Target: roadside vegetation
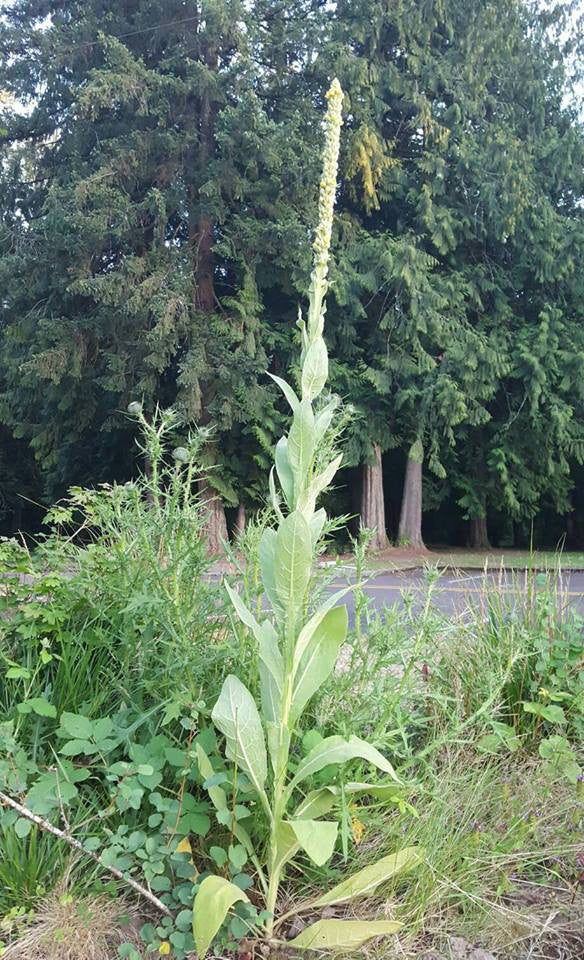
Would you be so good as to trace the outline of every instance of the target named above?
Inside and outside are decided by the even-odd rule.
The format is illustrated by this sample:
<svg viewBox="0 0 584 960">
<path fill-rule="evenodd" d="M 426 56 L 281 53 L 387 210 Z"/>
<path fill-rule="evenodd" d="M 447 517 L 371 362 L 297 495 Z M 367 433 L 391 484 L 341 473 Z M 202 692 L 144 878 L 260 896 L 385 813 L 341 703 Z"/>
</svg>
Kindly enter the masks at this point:
<svg viewBox="0 0 584 960">
<path fill-rule="evenodd" d="M 209 505 L 196 484 L 206 432 L 185 437 L 172 410 L 146 418 L 138 402 L 128 408 L 138 430 L 144 474 L 132 484 L 76 489 L 48 515 L 49 533 L 33 551 L 13 539 L 1 543 L 0 704 L 0 908 L 4 958 L 11 960 L 108 960 L 112 957 L 285 956 L 308 950 L 330 955 L 464 958 L 579 957 L 584 947 L 582 912 L 584 870 L 582 745 L 584 729 L 583 625 L 577 614 L 558 608 L 553 587 L 533 577 L 521 601 L 511 604 L 495 590 L 455 619 L 442 616 L 432 604 L 440 573 L 430 567 L 421 609 L 413 596 L 381 614 L 370 607 L 362 585 L 368 530 L 355 541 L 356 615 L 350 626 L 342 595 L 331 596 L 331 570 L 315 563 L 337 526 L 316 503 L 339 465 L 336 399 L 325 394 L 328 360 L 323 331 L 342 94 L 336 82 L 330 89 L 318 225 L 307 316 L 299 322 L 302 346 L 297 387 L 277 380 L 292 410 L 290 430 L 277 444 L 268 507 L 240 536 L 234 555 L 241 570 L 221 583 L 212 577 L 205 543 Z"/>
</svg>

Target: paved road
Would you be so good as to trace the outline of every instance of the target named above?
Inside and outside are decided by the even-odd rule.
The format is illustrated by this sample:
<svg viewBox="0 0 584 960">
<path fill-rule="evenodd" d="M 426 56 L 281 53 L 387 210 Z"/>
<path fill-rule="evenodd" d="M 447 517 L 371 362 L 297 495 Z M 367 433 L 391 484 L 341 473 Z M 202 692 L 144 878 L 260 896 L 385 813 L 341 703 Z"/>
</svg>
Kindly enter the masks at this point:
<svg viewBox="0 0 584 960">
<path fill-rule="evenodd" d="M 499 571 L 486 574 L 482 571 L 473 570 L 456 573 L 444 573 L 433 587 L 432 602 L 441 611 L 450 615 L 461 614 L 469 604 L 480 607 L 485 601 L 487 595 L 498 591 L 511 606 L 526 596 L 528 588 L 528 575 L 521 571 Z M 385 607 L 404 603 L 404 592 L 413 594 L 415 607 L 420 607 L 426 598 L 427 580 L 423 571 L 412 570 L 391 574 L 384 574 L 369 580 L 364 588 L 375 608 L 381 610 Z M 584 616 L 584 571 L 564 572 L 561 576 L 550 573 L 529 575 L 535 582 L 535 590 L 553 590 L 559 607 L 571 606 Z M 346 578 L 338 577 L 330 589 L 340 589 L 352 577 L 348 570 Z M 355 605 L 350 592 L 346 601 L 352 614 Z"/>
</svg>

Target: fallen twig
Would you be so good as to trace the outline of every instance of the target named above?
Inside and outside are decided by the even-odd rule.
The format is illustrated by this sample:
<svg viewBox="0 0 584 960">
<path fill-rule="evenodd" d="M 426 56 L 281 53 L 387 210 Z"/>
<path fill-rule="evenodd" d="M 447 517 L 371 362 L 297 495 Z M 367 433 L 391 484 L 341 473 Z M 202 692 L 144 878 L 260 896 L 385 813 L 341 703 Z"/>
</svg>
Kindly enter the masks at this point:
<svg viewBox="0 0 584 960">
<path fill-rule="evenodd" d="M 0 803 L 15 810 L 19 815 L 35 824 L 41 829 L 52 834 L 94 861 L 104 870 L 131 887 L 142 897 L 146 899 L 161 912 L 167 915 L 171 915 L 170 909 L 158 898 L 146 888 L 130 877 L 125 875 L 115 867 L 106 865 L 102 863 L 99 855 L 84 848 L 81 842 L 70 834 L 53 825 L 45 819 L 35 814 L 29 809 L 8 795 L 0 791 Z"/>
</svg>

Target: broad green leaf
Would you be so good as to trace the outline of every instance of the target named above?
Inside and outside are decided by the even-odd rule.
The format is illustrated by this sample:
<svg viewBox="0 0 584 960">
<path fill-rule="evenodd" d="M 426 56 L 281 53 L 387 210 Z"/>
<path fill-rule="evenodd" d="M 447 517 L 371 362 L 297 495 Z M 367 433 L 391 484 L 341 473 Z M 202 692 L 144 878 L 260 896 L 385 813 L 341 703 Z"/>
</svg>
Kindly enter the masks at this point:
<svg viewBox="0 0 584 960">
<path fill-rule="evenodd" d="M 60 716 L 60 729 L 58 733 L 60 736 L 77 739 L 87 739 L 91 737 L 93 733 L 93 724 L 90 719 L 82 715 L 78 715 L 64 711 Z"/>
<path fill-rule="evenodd" d="M 342 455 L 339 455 L 336 459 L 329 464 L 320 474 L 313 479 L 298 498 L 297 507 L 305 516 L 311 517 L 315 508 L 317 498 L 331 483 L 340 466 L 342 459 Z"/>
<path fill-rule="evenodd" d="M 279 523 L 283 521 L 284 517 L 280 505 L 280 498 L 275 486 L 274 472 L 275 468 L 272 467 L 269 474 L 269 479 L 268 483 L 270 499 Z"/>
<path fill-rule="evenodd" d="M 259 644 L 261 635 L 261 629 L 260 625 L 252 613 L 246 605 L 239 594 L 225 581 L 225 587 L 232 604 L 240 619 L 247 627 L 251 629 Z"/>
<path fill-rule="evenodd" d="M 387 856 L 359 871 L 324 894 L 310 905 L 315 908 L 348 902 L 356 898 L 367 896 L 372 893 L 383 883 L 387 881 L 396 874 L 413 868 L 423 861 L 424 853 L 420 848 L 410 847 Z"/>
<path fill-rule="evenodd" d="M 396 782 L 371 784 L 364 782 L 348 782 L 343 785 L 343 790 L 345 794 L 353 794 L 366 793 L 380 800 L 389 800 L 394 801 L 403 800 L 407 794 L 406 790 Z M 340 788 L 332 787 L 333 792 L 340 792 Z"/>
<path fill-rule="evenodd" d="M 328 377 L 328 353 L 323 337 L 317 337 L 310 345 L 304 358 L 301 377 L 302 395 L 313 401 L 321 392 Z"/>
<path fill-rule="evenodd" d="M 19 839 L 23 839 L 32 831 L 33 824 L 30 820 L 26 818 L 21 817 L 16 820 L 14 825 L 15 833 Z"/>
<path fill-rule="evenodd" d="M 297 819 L 289 822 L 299 844 L 317 866 L 321 866 L 328 861 L 333 852 L 338 832 L 338 823 L 334 821 L 325 821 L 309 819 Z"/>
<path fill-rule="evenodd" d="M 340 648 L 346 637 L 348 625 L 348 614 L 345 606 L 336 606 L 327 612 L 313 634 L 299 665 L 295 678 L 290 716 L 293 724 L 299 718 L 307 702 L 326 680 L 334 668 Z"/>
<path fill-rule="evenodd" d="M 292 828 L 289 822 L 285 821 L 281 821 L 278 825 L 276 831 L 276 856 L 274 864 L 271 867 L 271 872 L 275 875 L 279 874 L 287 862 L 292 859 L 299 849 L 300 845 Z"/>
<path fill-rule="evenodd" d="M 327 815 L 333 807 L 336 797 L 341 796 L 341 787 L 330 785 L 311 791 L 299 804 L 293 815 L 293 819 L 316 819 Z M 394 782 L 386 783 L 371 784 L 364 782 L 348 782 L 343 785 L 343 791 L 345 795 L 353 795 L 366 793 L 378 799 L 396 802 L 403 801 L 404 797 L 404 789 Z"/>
<path fill-rule="evenodd" d="M 262 706 L 267 722 L 276 722 L 279 717 L 283 683 L 283 660 L 278 646 L 277 635 L 273 625 L 267 620 L 261 624 L 261 633 L 259 645 L 259 659 L 260 689 Z"/>
<path fill-rule="evenodd" d="M 311 616 L 300 632 L 295 646 L 293 670 L 295 674 L 314 633 L 326 615 L 355 585 L 352 584 L 330 595 L 317 611 Z"/>
<path fill-rule="evenodd" d="M 206 954 L 212 942 L 220 928 L 230 908 L 238 901 L 249 902 L 247 895 L 238 887 L 220 876 L 209 876 L 204 879 L 199 888 L 195 897 L 193 908 L 193 933 L 198 957 L 202 959 Z"/>
<path fill-rule="evenodd" d="M 276 550 L 277 532 L 272 528 L 266 528 L 263 533 L 259 545 L 259 559 L 262 581 L 267 595 L 273 608 L 279 609 L 280 605 L 280 601 L 276 586 L 275 561 Z"/>
<path fill-rule="evenodd" d="M 303 489 L 307 479 L 312 461 L 314 450 L 314 414 L 309 400 L 302 400 L 294 414 L 293 422 L 289 433 L 287 449 L 289 463 L 294 476 L 296 497 L 298 497 Z"/>
<path fill-rule="evenodd" d="M 329 428 L 338 405 L 338 399 L 335 397 L 318 413 L 315 419 L 315 445 L 318 446 Z"/>
<path fill-rule="evenodd" d="M 278 528 L 276 540 L 275 561 L 276 568 L 275 575 L 277 593 L 281 604 L 286 610 L 297 611 L 303 603 L 310 576 L 312 556 L 312 544 L 310 530 L 304 518 L 297 510 L 285 518 Z"/>
<path fill-rule="evenodd" d="M 286 502 L 291 509 L 294 502 L 294 479 L 288 458 L 287 448 L 288 442 L 286 437 L 282 437 L 276 445 L 275 452 L 275 465 L 278 476 Z"/>
<path fill-rule="evenodd" d="M 333 806 L 335 801 L 335 796 L 330 788 L 322 788 L 310 792 L 301 802 L 294 813 L 294 819 L 315 819 L 324 816 L 329 813 Z"/>
<path fill-rule="evenodd" d="M 338 736 L 331 736 L 321 741 L 298 766 L 296 773 L 289 786 L 290 791 L 300 782 L 327 766 L 334 764 L 342 764 L 352 759 L 359 758 L 366 760 L 393 777 L 398 783 L 399 781 L 391 764 L 376 748 L 359 738 L 352 736 L 348 739 Z"/>
<path fill-rule="evenodd" d="M 34 697 L 26 700 L 18 704 L 17 708 L 20 713 L 27 714 L 33 712 L 38 716 L 45 718 L 56 718 L 57 714 L 56 708 L 44 697 Z"/>
<path fill-rule="evenodd" d="M 226 754 L 229 759 L 234 761 L 250 778 L 258 793 L 262 793 L 267 774 L 267 762 L 265 742 L 260 717 L 255 703 L 251 694 L 238 678 L 230 674 L 224 682 L 218 699 L 212 712 L 212 720 L 226 738 Z"/>
<path fill-rule="evenodd" d="M 321 508 L 312 515 L 309 522 L 313 545 L 316 546 L 322 533 L 327 517 L 326 512 L 324 508 Z"/>
<path fill-rule="evenodd" d="M 325 919 L 320 920 L 306 928 L 295 938 L 289 941 L 287 945 L 298 949 L 327 950 L 335 952 L 342 950 L 355 950 L 371 939 L 396 933 L 402 928 L 403 924 L 397 921 L 365 921 L 353 920 Z"/>
<path fill-rule="evenodd" d="M 283 393 L 291 408 L 293 413 L 295 412 L 300 403 L 299 399 L 294 390 L 285 380 L 273 374 L 268 373 L 272 380 L 279 386 Z"/>
</svg>

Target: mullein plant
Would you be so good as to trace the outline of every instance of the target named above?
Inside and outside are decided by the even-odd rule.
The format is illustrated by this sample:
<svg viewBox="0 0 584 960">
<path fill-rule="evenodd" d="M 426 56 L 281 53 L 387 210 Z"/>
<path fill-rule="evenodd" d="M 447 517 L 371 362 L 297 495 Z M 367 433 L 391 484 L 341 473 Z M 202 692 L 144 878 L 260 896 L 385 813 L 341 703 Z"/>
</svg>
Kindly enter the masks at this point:
<svg viewBox="0 0 584 960">
<path fill-rule="evenodd" d="M 308 595 L 315 556 L 326 521 L 325 509 L 317 509 L 317 498 L 330 485 L 341 462 L 340 455 L 324 466 L 320 452 L 335 415 L 336 402 L 330 399 L 314 411 L 328 378 L 328 355 L 323 333 L 343 99 L 340 84 L 335 78 L 327 95 L 326 132 L 319 202 L 319 221 L 314 242 L 314 260 L 306 322 L 298 315 L 302 341 L 300 397 L 289 383 L 274 376 L 293 412 L 290 430 L 275 446 L 275 466 L 270 473 L 270 493 L 278 526 L 265 529 L 259 545 L 259 563 L 269 616 L 259 621 L 230 586 L 226 587 L 236 613 L 256 638 L 259 666 L 260 710 L 246 686 L 234 675 L 227 676 L 211 716 L 225 740 L 226 759 L 245 774 L 255 792 L 268 833 L 262 849 L 256 850 L 248 832 L 236 821 L 231 828 L 254 864 L 265 905 L 265 937 L 275 942 L 285 920 L 301 910 L 316 915 L 321 908 L 346 904 L 355 898 L 368 896 L 397 872 L 414 866 L 421 858 L 420 850 L 409 848 L 387 856 L 344 880 L 326 893 L 277 918 L 278 890 L 287 865 L 301 851 L 320 867 L 332 856 L 337 839 L 338 821 L 328 819 L 341 789 L 336 784 L 302 789 L 318 771 L 358 758 L 388 774 L 389 784 L 343 783 L 343 794 L 370 793 L 378 797 L 395 793 L 397 778 L 391 764 L 375 747 L 356 737 L 329 736 L 317 743 L 301 761 L 291 764 L 291 748 L 304 708 L 333 670 L 348 627 L 347 608 L 338 604 L 346 589 L 333 594 L 314 612 Z M 356 949 L 370 938 L 395 932 L 401 925 L 393 920 L 365 921 L 317 918 L 287 945 L 303 949 Z M 245 892 L 222 876 L 206 876 L 196 894 L 193 911 L 193 930 L 199 958 L 205 955 L 232 906 L 247 899 Z M 210 798 L 217 808 L 227 808 L 228 797 L 221 787 L 209 783 L 215 771 L 200 745 L 196 748 L 200 773 L 208 781 Z"/>
</svg>

